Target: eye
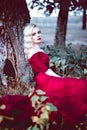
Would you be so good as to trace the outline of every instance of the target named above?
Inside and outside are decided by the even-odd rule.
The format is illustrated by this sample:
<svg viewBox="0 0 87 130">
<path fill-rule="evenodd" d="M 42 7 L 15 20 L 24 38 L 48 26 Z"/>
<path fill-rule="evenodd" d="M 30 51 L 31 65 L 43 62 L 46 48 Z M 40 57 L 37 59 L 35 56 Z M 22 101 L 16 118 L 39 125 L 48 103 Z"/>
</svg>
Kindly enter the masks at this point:
<svg viewBox="0 0 87 130">
<path fill-rule="evenodd" d="M 37 34 L 41 34 L 41 31 L 37 31 L 39 32 L 35 32 L 31 35 L 34 36 Z"/>
<path fill-rule="evenodd" d="M 40 32 L 42 31 L 38 31 L 38 34 L 42 33 Z"/>
<path fill-rule="evenodd" d="M 32 36 L 35 36 L 36 34 L 37 33 L 33 33 Z"/>
</svg>

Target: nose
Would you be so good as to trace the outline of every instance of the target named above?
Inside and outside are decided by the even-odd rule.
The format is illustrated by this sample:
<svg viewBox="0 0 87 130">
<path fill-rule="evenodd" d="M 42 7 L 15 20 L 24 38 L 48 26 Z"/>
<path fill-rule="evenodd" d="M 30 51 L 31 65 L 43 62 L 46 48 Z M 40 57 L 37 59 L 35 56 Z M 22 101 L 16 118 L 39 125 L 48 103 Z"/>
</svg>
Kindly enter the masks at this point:
<svg viewBox="0 0 87 130">
<path fill-rule="evenodd" d="M 36 35 L 40 35 L 37 31 Z"/>
<path fill-rule="evenodd" d="M 37 36 L 41 36 L 41 33 L 37 33 Z"/>
</svg>

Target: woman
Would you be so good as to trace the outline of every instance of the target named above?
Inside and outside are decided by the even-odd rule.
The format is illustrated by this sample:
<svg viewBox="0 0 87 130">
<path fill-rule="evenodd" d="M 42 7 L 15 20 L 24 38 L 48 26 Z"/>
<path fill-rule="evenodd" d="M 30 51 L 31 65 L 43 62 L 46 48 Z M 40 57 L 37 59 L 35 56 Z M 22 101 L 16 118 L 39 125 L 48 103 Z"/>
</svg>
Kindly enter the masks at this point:
<svg viewBox="0 0 87 130">
<path fill-rule="evenodd" d="M 40 50 L 41 36 L 41 32 L 39 28 L 35 25 L 34 24 L 30 25 L 28 23 L 24 29 L 24 50 L 26 57 L 28 61 L 31 66 L 34 73 L 34 77 L 36 84 L 36 89 L 40 89 L 46 92 L 47 96 L 51 97 L 47 100 L 54 104 L 62 114 L 64 120 L 68 122 L 75 122 L 80 120 L 80 116 L 81 118 L 86 112 L 87 114 L 87 80 L 84 79 L 70 78 L 61 77 L 52 71 L 49 67 L 49 58 L 47 54 L 41 49 Z M 54 117 L 56 116 L 58 115 L 54 115 Z"/>
<path fill-rule="evenodd" d="M 31 66 L 34 73 L 34 79 L 36 83 L 35 91 L 38 89 L 40 89 L 46 92 L 46 94 L 49 98 L 48 97 L 47 102 L 50 102 L 54 104 L 58 109 L 58 112 L 57 112 L 51 116 L 52 121 L 53 120 L 58 117 L 58 113 L 59 112 L 62 114 L 63 118 L 66 122 L 75 123 L 81 121 L 81 119 L 85 119 L 85 115 L 87 112 L 87 88 L 87 80 L 83 79 L 69 78 L 61 77 L 52 71 L 49 67 L 49 58 L 47 54 L 41 49 L 40 50 L 41 36 L 41 32 L 39 28 L 36 25 L 32 24 L 33 25 L 27 24 L 24 29 L 23 31 L 24 37 L 24 48 L 25 56 Z M 25 123 L 26 128 L 29 122 L 26 122 L 26 120 L 30 121 L 31 120 L 27 118 L 30 117 L 32 115 L 33 111 L 32 107 L 31 106 L 31 102 L 30 102 L 28 97 L 26 96 L 15 95 L 13 96 L 7 95 L 0 100 L 0 105 L 5 104 L 6 108 L 6 111 L 4 111 L 5 116 L 13 116 L 15 120 L 16 121 L 12 123 L 12 126 L 16 127 L 15 129 L 17 130 L 17 128 L 14 124 L 18 123 L 18 126 L 21 127 L 19 124 L 22 122 Z M 3 110 L 0 110 L 0 114 L 3 114 Z M 14 115 L 15 111 L 17 111 L 17 116 Z M 2 125 L 5 126 L 7 122 L 5 124 L 3 121 Z M 8 121 L 8 126 L 11 127 L 10 123 Z M 17 121 L 20 120 L 19 122 Z"/>
</svg>

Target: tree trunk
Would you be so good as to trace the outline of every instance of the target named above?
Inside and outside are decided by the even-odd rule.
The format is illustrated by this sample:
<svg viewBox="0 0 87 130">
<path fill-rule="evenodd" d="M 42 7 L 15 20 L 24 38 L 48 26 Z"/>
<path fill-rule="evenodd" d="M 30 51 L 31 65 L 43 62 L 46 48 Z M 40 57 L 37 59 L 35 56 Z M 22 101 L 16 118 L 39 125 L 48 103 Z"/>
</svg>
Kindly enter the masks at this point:
<svg viewBox="0 0 87 130">
<path fill-rule="evenodd" d="M 83 23 L 82 28 L 83 29 L 85 30 L 86 28 L 86 8 L 84 8 L 83 11 L 83 20 L 82 25 Z"/>
<path fill-rule="evenodd" d="M 0 38 L 2 39 L 4 47 L 5 45 L 6 47 L 7 58 L 6 56 L 5 59 L 11 63 L 13 67 L 14 68 L 13 73 L 15 72 L 15 76 L 17 77 L 21 77 L 22 75 L 26 75 L 25 73 L 30 71 L 26 71 L 26 64 L 24 55 L 23 46 L 23 27 L 25 24 L 30 22 L 30 20 L 29 9 L 28 11 L 26 0 L 0 0 Z M 6 68 L 5 66 L 5 71 L 2 72 L 6 72 L 7 75 Z M 1 43 L 0 46 L 2 46 Z M 9 68 L 8 68 L 9 70 L 11 69 Z M 8 75 L 10 74 L 9 72 Z"/>
<path fill-rule="evenodd" d="M 61 0 L 60 7 L 59 15 L 57 21 L 56 33 L 55 38 L 55 43 L 54 44 L 57 48 L 57 46 L 60 47 L 64 47 L 65 46 L 66 36 L 67 25 L 68 15 L 69 6 L 70 4 L 70 0 Z"/>
</svg>

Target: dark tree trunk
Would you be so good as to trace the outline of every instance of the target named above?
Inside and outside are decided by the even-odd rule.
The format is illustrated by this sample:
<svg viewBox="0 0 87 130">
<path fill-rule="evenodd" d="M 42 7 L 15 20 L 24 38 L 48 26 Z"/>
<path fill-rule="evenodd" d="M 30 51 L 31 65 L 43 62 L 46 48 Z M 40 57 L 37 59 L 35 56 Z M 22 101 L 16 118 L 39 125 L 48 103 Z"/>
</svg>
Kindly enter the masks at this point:
<svg viewBox="0 0 87 130">
<path fill-rule="evenodd" d="M 60 7 L 59 15 L 57 21 L 56 33 L 55 37 L 55 41 L 54 45 L 57 46 L 64 47 L 65 46 L 66 34 L 67 27 L 68 13 L 70 2 L 70 0 L 61 0 Z"/>
<path fill-rule="evenodd" d="M 83 29 L 85 30 L 86 28 L 86 8 L 84 8 L 83 11 L 83 20 L 82 25 L 83 23 L 82 28 Z"/>
<path fill-rule="evenodd" d="M 79 7 L 80 5 L 83 9 L 83 14 L 82 25 L 82 29 L 86 29 L 86 14 L 87 4 L 87 0 L 79 0 Z"/>
<path fill-rule="evenodd" d="M 30 20 L 29 9 L 28 11 L 26 0 L 0 0 L 0 38 L 1 38 L 0 40 L 4 42 L 0 42 L 0 47 L 2 46 L 1 43 L 3 43 L 6 48 L 6 52 L 5 52 L 7 55 L 6 60 L 7 58 L 10 62 L 8 63 L 12 63 L 13 68 L 13 70 L 14 68 L 13 73 L 15 72 L 15 76 L 20 77 L 18 76 L 24 75 L 24 74 L 26 70 L 25 68 L 26 68 L 25 60 L 24 56 L 23 47 L 23 27 L 25 24 L 30 22 Z M 7 75 L 6 68 L 5 70 L 5 71 Z M 9 67 L 8 69 L 10 69 Z"/>
</svg>

